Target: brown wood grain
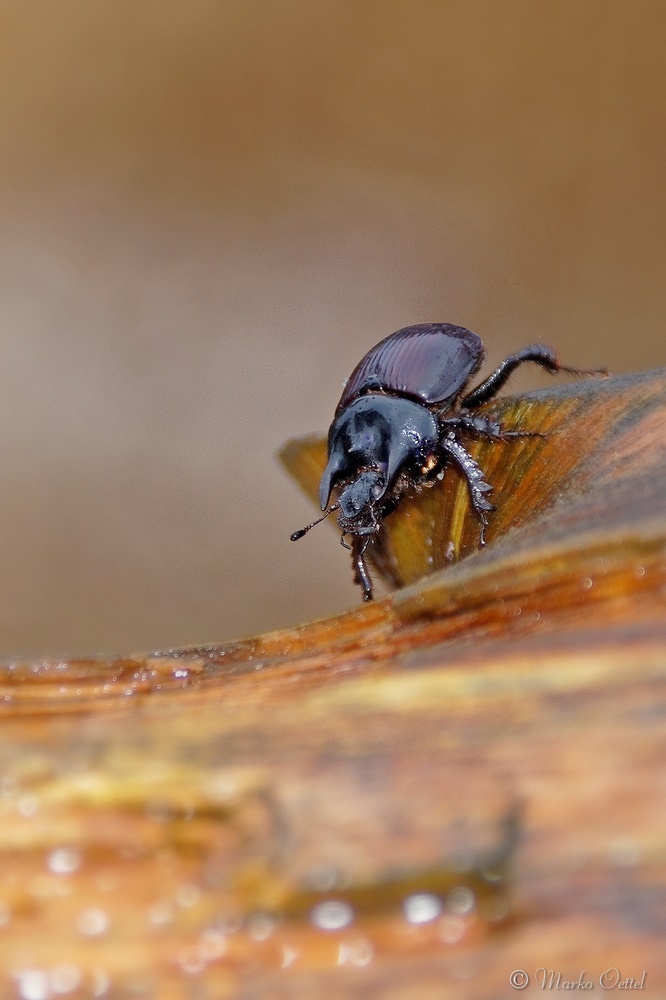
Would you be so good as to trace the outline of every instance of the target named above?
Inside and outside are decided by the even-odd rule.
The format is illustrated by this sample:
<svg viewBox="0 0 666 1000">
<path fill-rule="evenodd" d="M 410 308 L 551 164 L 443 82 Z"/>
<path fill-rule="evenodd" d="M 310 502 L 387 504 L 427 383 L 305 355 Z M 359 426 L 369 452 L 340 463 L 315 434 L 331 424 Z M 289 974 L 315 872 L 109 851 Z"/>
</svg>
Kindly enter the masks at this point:
<svg viewBox="0 0 666 1000">
<path fill-rule="evenodd" d="M 644 984 L 643 996 L 666 992 L 666 416 L 666 373 L 659 372 L 560 387 L 498 404 L 505 424 L 545 432 L 545 437 L 475 447 L 497 502 L 486 549 L 477 553 L 478 529 L 453 478 L 407 502 L 387 522 L 375 564 L 399 590 L 384 600 L 335 618 L 232 643 L 108 659 L 3 663 L 0 678 L 0 997 L 227 998 L 487 998 L 537 995 L 539 967 L 573 981 L 583 970 L 600 996 L 599 977 L 610 969 Z M 324 460 L 321 440 L 289 444 L 282 457 L 312 494 Z M 512 970 L 527 971 L 532 985 L 518 992 L 508 982 Z M 450 537 L 459 562 L 446 557 Z"/>
</svg>

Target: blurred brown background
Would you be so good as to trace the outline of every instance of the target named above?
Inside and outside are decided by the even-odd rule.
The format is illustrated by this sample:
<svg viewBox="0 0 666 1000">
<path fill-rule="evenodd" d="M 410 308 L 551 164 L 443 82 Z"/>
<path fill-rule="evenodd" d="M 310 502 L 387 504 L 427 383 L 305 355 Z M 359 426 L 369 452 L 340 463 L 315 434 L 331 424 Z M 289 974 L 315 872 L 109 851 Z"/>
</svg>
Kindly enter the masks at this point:
<svg viewBox="0 0 666 1000">
<path fill-rule="evenodd" d="M 483 2 L 246 0 L 95 0 L 5 0 L 0 6 L 0 650 L 7 653 L 125 651 L 230 638 L 336 611 L 356 602 L 348 559 L 324 526 L 296 546 L 288 534 L 311 518 L 310 508 L 274 461 L 274 452 L 287 437 L 327 428 L 345 376 L 371 344 L 403 324 L 436 319 L 468 325 L 486 339 L 491 363 L 537 337 L 553 343 L 573 365 L 606 364 L 618 373 L 663 365 L 665 4 L 659 0 L 584 0 Z M 530 371 L 513 381 L 515 390 L 544 382 Z"/>
</svg>

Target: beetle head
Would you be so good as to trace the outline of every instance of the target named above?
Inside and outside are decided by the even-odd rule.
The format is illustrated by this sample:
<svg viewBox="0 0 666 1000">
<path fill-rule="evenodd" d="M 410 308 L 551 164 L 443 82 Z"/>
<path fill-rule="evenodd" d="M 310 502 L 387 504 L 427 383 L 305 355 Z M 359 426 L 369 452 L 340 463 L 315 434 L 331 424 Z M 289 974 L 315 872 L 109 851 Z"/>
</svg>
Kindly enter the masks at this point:
<svg viewBox="0 0 666 1000">
<path fill-rule="evenodd" d="M 338 523 L 343 532 L 358 535 L 367 535 L 376 533 L 379 529 L 381 521 L 377 507 L 379 499 L 384 495 L 386 488 L 386 472 L 379 469 L 365 469 L 341 490 L 338 502 L 340 510 Z"/>
<path fill-rule="evenodd" d="M 321 510 L 326 510 L 333 488 L 339 488 L 340 528 L 351 534 L 372 534 L 378 530 L 381 522 L 383 501 L 392 490 L 403 469 L 417 469 L 437 446 L 438 426 L 434 417 L 426 407 L 401 397 L 378 394 L 370 394 L 354 400 L 332 424 L 329 434 L 328 449 L 329 458 L 320 483 Z"/>
<path fill-rule="evenodd" d="M 418 471 L 437 448 L 439 433 L 437 421 L 427 407 L 399 396 L 371 393 L 352 401 L 331 425 L 328 441 L 328 461 L 320 483 L 319 495 L 323 517 L 291 535 L 295 541 L 335 510 L 339 510 L 338 524 L 344 533 L 359 536 L 375 534 L 379 530 L 386 506 L 391 506 L 391 494 L 401 473 L 406 470 L 418 478 Z M 340 491 L 337 501 L 328 506 L 333 489 Z"/>
</svg>

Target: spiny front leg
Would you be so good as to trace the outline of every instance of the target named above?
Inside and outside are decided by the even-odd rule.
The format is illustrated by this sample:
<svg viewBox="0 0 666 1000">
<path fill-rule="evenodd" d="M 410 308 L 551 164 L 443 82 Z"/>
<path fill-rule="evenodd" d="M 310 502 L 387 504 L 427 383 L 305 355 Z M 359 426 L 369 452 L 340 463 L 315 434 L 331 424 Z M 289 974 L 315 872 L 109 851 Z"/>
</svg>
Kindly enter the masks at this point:
<svg viewBox="0 0 666 1000">
<path fill-rule="evenodd" d="M 610 374 L 606 369 L 586 370 L 564 365 L 558 361 L 554 351 L 546 345 L 534 344 L 526 347 L 507 357 L 490 376 L 461 400 L 461 407 L 470 408 L 479 406 L 491 399 L 502 387 L 516 368 L 523 363 L 531 361 L 539 365 L 552 374 L 560 372 L 584 376 L 600 376 L 605 377 Z"/>
<path fill-rule="evenodd" d="M 353 537 L 351 547 L 352 563 L 354 574 L 354 582 L 363 589 L 363 601 L 369 601 L 373 599 L 373 593 L 371 580 L 365 557 L 365 553 L 369 540 L 368 538 Z"/>
<path fill-rule="evenodd" d="M 487 514 L 495 509 L 494 505 L 486 498 L 485 494 L 492 491 L 492 486 L 485 481 L 483 472 L 473 458 L 455 438 L 453 432 L 449 432 L 442 438 L 441 447 L 451 457 L 466 480 L 473 509 L 481 525 L 481 546 L 485 545 L 485 529 L 487 525 Z"/>
<path fill-rule="evenodd" d="M 455 416 L 445 418 L 440 422 L 443 427 L 460 429 L 478 435 L 489 437 L 494 440 L 502 440 L 514 437 L 524 437 L 533 436 L 546 437 L 542 432 L 515 430 L 506 430 L 499 421 L 487 415 L 459 414 Z"/>
</svg>

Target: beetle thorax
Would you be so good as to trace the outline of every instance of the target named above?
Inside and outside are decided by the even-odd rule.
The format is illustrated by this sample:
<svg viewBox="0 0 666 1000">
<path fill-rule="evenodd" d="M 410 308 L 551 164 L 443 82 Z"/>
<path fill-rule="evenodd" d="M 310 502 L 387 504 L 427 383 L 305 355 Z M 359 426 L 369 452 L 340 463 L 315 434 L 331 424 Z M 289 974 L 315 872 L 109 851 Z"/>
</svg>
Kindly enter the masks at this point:
<svg viewBox="0 0 666 1000">
<path fill-rule="evenodd" d="M 329 437 L 329 460 L 321 482 L 320 495 L 322 509 L 326 508 L 332 489 L 339 488 L 339 524 L 344 532 L 359 535 L 372 534 L 379 530 L 384 510 L 393 508 L 393 489 L 406 471 L 419 475 L 424 463 L 437 447 L 438 427 L 436 420 L 426 407 L 401 397 L 371 393 L 352 402 L 332 425 Z"/>
</svg>

